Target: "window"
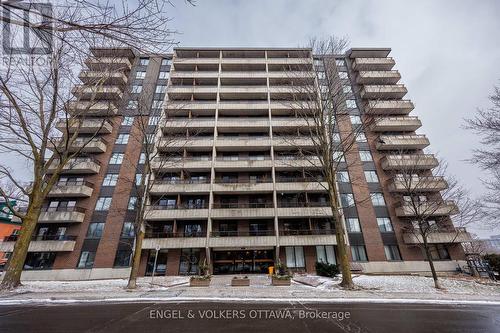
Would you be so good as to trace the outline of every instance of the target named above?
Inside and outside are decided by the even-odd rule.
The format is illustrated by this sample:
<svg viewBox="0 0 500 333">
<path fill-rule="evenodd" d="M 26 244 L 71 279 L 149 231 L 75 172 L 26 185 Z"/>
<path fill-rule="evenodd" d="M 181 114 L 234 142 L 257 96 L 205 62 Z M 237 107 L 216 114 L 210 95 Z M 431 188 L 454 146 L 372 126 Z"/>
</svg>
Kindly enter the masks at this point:
<svg viewBox="0 0 500 333">
<path fill-rule="evenodd" d="M 368 151 L 364 151 L 360 150 L 359 153 L 361 161 L 365 162 L 372 161 L 373 161 L 371 153 Z"/>
<path fill-rule="evenodd" d="M 156 86 L 155 94 L 156 93 L 165 93 L 167 88 L 167 86 L 165 85 L 160 85 Z"/>
<path fill-rule="evenodd" d="M 339 72 L 339 77 L 342 79 L 348 79 L 348 77 L 347 72 Z"/>
<path fill-rule="evenodd" d="M 378 183 L 379 181 L 376 171 L 364 171 L 365 177 L 367 182 L 372 183 Z"/>
<path fill-rule="evenodd" d="M 378 193 L 378 192 L 376 193 L 370 193 L 371 200 L 373 205 L 376 206 L 385 206 L 385 201 L 382 193 Z"/>
<path fill-rule="evenodd" d="M 144 71 L 137 71 L 136 74 L 136 79 L 144 79 L 146 75 L 146 72 Z"/>
<path fill-rule="evenodd" d="M 159 121 L 160 117 L 158 116 L 151 116 L 148 121 L 148 125 L 157 125 Z"/>
<path fill-rule="evenodd" d="M 356 142 L 367 142 L 367 139 L 365 134 L 363 133 L 358 133 L 356 136 Z"/>
<path fill-rule="evenodd" d="M 162 66 L 166 66 L 171 64 L 172 59 L 167 58 L 163 58 L 161 64 Z"/>
<path fill-rule="evenodd" d="M 346 221 L 346 226 L 347 232 L 361 232 L 361 230 L 358 218 L 347 218 Z"/>
<path fill-rule="evenodd" d="M 367 257 L 365 247 L 363 246 L 351 246 L 351 250 L 352 258 L 353 261 L 367 261 Z"/>
<path fill-rule="evenodd" d="M 118 144 L 126 144 L 128 143 L 129 135 L 130 134 L 119 134 L 117 138 L 115 143 Z"/>
<path fill-rule="evenodd" d="M 334 247 L 331 245 L 323 245 L 321 246 L 316 246 L 316 258 L 318 262 L 321 262 L 331 264 L 336 264 L 336 258 L 334 250 Z"/>
<path fill-rule="evenodd" d="M 303 250 L 303 247 L 299 246 L 294 246 L 296 247 L 285 247 L 286 255 L 286 263 L 287 267 L 292 268 L 301 268 L 305 267 L 305 262 Z"/>
<path fill-rule="evenodd" d="M 381 232 L 392 232 L 393 230 L 391 222 L 389 218 L 377 218 L 377 223 Z"/>
<path fill-rule="evenodd" d="M 131 116 L 127 116 L 123 118 L 121 125 L 124 126 L 131 126 L 133 123 L 134 119 L 135 118 Z"/>
<path fill-rule="evenodd" d="M 345 66 L 345 61 L 342 59 L 336 59 L 335 62 L 337 66 Z"/>
<path fill-rule="evenodd" d="M 129 267 L 131 259 L 132 251 L 129 249 L 125 250 L 117 250 L 115 259 L 114 264 L 115 267 Z"/>
<path fill-rule="evenodd" d="M 86 236 L 86 238 L 96 239 L 100 239 L 102 235 L 104 227 L 104 223 L 90 223 L 89 226 Z"/>
<path fill-rule="evenodd" d="M 348 108 L 357 108 L 357 105 L 355 100 L 354 100 L 348 99 L 350 100 L 346 100 L 347 109 Z"/>
<path fill-rule="evenodd" d="M 134 226 L 132 222 L 125 222 L 122 229 L 121 237 L 124 238 L 129 238 L 134 237 L 135 233 L 134 230 Z"/>
<path fill-rule="evenodd" d="M 200 249 L 191 248 L 181 249 L 181 254 L 179 268 L 179 275 L 195 274 L 199 273 L 198 272 L 198 264 L 200 260 Z"/>
<path fill-rule="evenodd" d="M 121 164 L 123 160 L 124 154 L 122 153 L 113 153 L 111 156 L 109 164 Z"/>
<path fill-rule="evenodd" d="M 136 174 L 135 179 L 135 183 L 137 186 L 141 185 L 142 178 L 142 174 Z"/>
<path fill-rule="evenodd" d="M 140 65 L 145 66 L 147 66 L 149 63 L 149 58 L 140 58 Z"/>
<path fill-rule="evenodd" d="M 92 268 L 94 263 L 95 256 L 95 252 L 93 251 L 82 251 L 81 254 L 79 262 L 77 267 L 80 268 Z"/>
<path fill-rule="evenodd" d="M 401 260 L 401 258 L 399 250 L 397 246 L 398 245 L 384 245 L 384 249 L 387 261 L 396 261 Z"/>
<path fill-rule="evenodd" d="M 351 115 L 350 118 L 351 122 L 353 125 L 357 125 L 362 124 L 362 121 L 360 116 L 356 115 Z"/>
<path fill-rule="evenodd" d="M 127 105 L 127 108 L 130 109 L 136 109 L 138 106 L 138 101 L 136 100 L 130 100 Z"/>
<path fill-rule="evenodd" d="M 112 198 L 113 197 L 99 197 L 97 201 L 95 210 L 98 211 L 105 211 L 109 209 L 111 204 Z"/>
<path fill-rule="evenodd" d="M 431 258 L 434 260 L 447 260 L 451 259 L 448 251 L 445 245 L 441 244 L 437 244 L 435 245 L 429 245 L 430 255 L 431 253 Z M 425 250 L 424 252 L 424 257 L 425 255 Z"/>
<path fill-rule="evenodd" d="M 106 176 L 104 178 L 102 185 L 105 186 L 116 186 L 116 185 L 118 178 L 118 174 L 106 174 Z"/>
<path fill-rule="evenodd" d="M 352 93 L 352 89 L 351 86 L 343 86 L 342 88 L 344 93 L 346 94 L 350 94 Z"/>
<path fill-rule="evenodd" d="M 133 85 L 132 88 L 131 93 L 133 93 L 137 94 L 142 92 L 142 85 Z"/>
<path fill-rule="evenodd" d="M 163 100 L 154 100 L 152 106 L 153 109 L 159 109 L 163 107 Z"/>
<path fill-rule="evenodd" d="M 143 151 L 140 155 L 139 162 L 139 164 L 144 164 L 146 161 L 146 155 Z"/>
<path fill-rule="evenodd" d="M 335 162 L 345 162 L 345 158 L 344 153 L 339 151 L 335 151 L 334 153 L 333 151 L 333 158 Z"/>
<path fill-rule="evenodd" d="M 334 142 L 339 142 L 341 141 L 340 134 L 338 132 L 334 132 L 332 135 L 332 138 Z"/>
<path fill-rule="evenodd" d="M 154 139 L 154 135 L 156 134 L 153 133 L 151 133 L 144 136 L 143 140 L 144 144 L 149 144 L 153 143 Z"/>
<path fill-rule="evenodd" d="M 347 207 L 354 206 L 355 203 L 353 194 L 351 193 L 345 193 L 341 194 L 341 201 L 342 205 L 344 208 Z"/>
<path fill-rule="evenodd" d="M 348 172 L 346 171 L 341 171 L 337 172 L 337 178 L 338 182 L 347 183 L 350 181 Z"/>
<path fill-rule="evenodd" d="M 159 74 L 159 79 L 168 79 L 169 76 L 169 72 L 165 71 L 160 71 Z"/>
<path fill-rule="evenodd" d="M 326 77 L 325 72 L 321 71 L 319 71 L 318 70 L 317 75 L 320 80 L 324 80 Z"/>
<path fill-rule="evenodd" d="M 137 197 L 133 196 L 132 195 L 129 199 L 128 206 L 128 210 L 134 210 L 136 209 Z"/>
</svg>

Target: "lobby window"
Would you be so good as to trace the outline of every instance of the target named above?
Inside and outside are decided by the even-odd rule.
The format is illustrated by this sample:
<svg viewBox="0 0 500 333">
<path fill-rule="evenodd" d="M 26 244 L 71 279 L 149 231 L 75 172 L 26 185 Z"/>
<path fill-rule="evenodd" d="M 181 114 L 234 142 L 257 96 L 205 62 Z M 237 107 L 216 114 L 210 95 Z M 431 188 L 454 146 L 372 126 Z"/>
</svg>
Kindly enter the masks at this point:
<svg viewBox="0 0 500 333">
<path fill-rule="evenodd" d="M 360 116 L 356 115 L 351 115 L 350 118 L 351 122 L 353 125 L 357 125 L 362 124 L 362 121 Z"/>
<path fill-rule="evenodd" d="M 181 249 L 181 254 L 179 268 L 179 275 L 190 275 L 198 273 L 198 265 L 200 258 L 200 250 L 192 248 Z"/>
<path fill-rule="evenodd" d="M 114 264 L 115 267 L 126 267 L 130 266 L 131 256 L 132 252 L 129 248 L 128 250 L 118 250 L 116 253 Z"/>
<path fill-rule="evenodd" d="M 400 261 L 401 259 L 400 253 L 398 248 L 397 245 L 384 245 L 384 249 L 386 258 L 388 261 Z"/>
<path fill-rule="evenodd" d="M 360 150 L 359 153 L 361 161 L 366 162 L 373 161 L 371 153 L 368 151 L 366 151 Z"/>
<path fill-rule="evenodd" d="M 146 75 L 146 72 L 144 71 L 139 71 L 137 72 L 136 73 L 136 79 L 144 79 Z"/>
<path fill-rule="evenodd" d="M 111 205 L 112 197 L 99 197 L 96 204 L 95 210 L 98 211 L 104 211 L 109 210 L 109 209 Z"/>
<path fill-rule="evenodd" d="M 90 223 L 89 226 L 86 236 L 86 238 L 91 239 L 100 239 L 102 236 L 103 231 L 104 227 L 104 223 Z"/>
<path fill-rule="evenodd" d="M 123 118 L 121 125 L 124 126 L 131 126 L 133 123 L 134 119 L 135 118 L 131 116 L 127 116 Z"/>
<path fill-rule="evenodd" d="M 124 154 L 122 153 L 113 153 L 111 156 L 109 163 L 110 164 L 121 164 L 123 160 Z"/>
<path fill-rule="evenodd" d="M 136 208 L 137 201 L 137 197 L 133 196 L 132 195 L 129 199 L 128 206 L 128 210 L 135 210 Z"/>
<path fill-rule="evenodd" d="M 341 195 L 341 202 L 343 207 L 345 208 L 354 206 L 355 203 L 354 196 L 352 193 L 344 193 L 342 194 Z"/>
<path fill-rule="evenodd" d="M 321 262 L 331 264 L 336 264 L 336 260 L 334 248 L 332 245 L 323 245 L 319 246 L 316 246 L 316 254 L 317 262 Z"/>
<path fill-rule="evenodd" d="M 348 172 L 346 171 L 341 171 L 337 172 L 337 180 L 338 182 L 347 183 L 350 181 Z"/>
<path fill-rule="evenodd" d="M 119 134 L 117 138 L 115 143 L 118 144 L 127 144 L 129 139 L 129 134 Z"/>
<path fill-rule="evenodd" d="M 393 230 L 391 222 L 389 218 L 379 218 L 381 217 L 377 218 L 377 223 L 381 232 L 393 232 Z"/>
<path fill-rule="evenodd" d="M 82 251 L 81 254 L 77 267 L 80 268 L 92 268 L 94 263 L 95 255 L 95 251 Z"/>
<path fill-rule="evenodd" d="M 372 183 L 378 183 L 379 181 L 376 171 L 364 171 L 365 177 L 367 182 Z"/>
<path fill-rule="evenodd" d="M 386 206 L 385 201 L 382 193 L 377 192 L 375 193 L 370 193 L 371 200 L 373 205 L 376 206 Z"/>
<path fill-rule="evenodd" d="M 367 258 L 365 247 L 366 246 L 360 245 L 351 246 L 351 250 L 352 260 L 355 261 L 368 261 Z"/>
<path fill-rule="evenodd" d="M 105 186 L 116 186 L 119 174 L 107 174 L 106 175 L 104 178 L 102 185 Z"/>
<path fill-rule="evenodd" d="M 135 234 L 134 230 L 134 226 L 132 222 L 125 222 L 122 229 L 121 237 L 124 238 L 133 238 Z"/>
<path fill-rule="evenodd" d="M 165 71 L 160 71 L 159 73 L 159 77 L 157 78 L 162 79 L 168 79 L 169 76 L 169 72 Z"/>
<path fill-rule="evenodd" d="M 286 255 L 286 263 L 287 267 L 292 268 L 301 268 L 305 267 L 305 260 L 304 256 L 303 247 L 301 246 L 296 246 L 292 247 L 285 247 Z"/>
<path fill-rule="evenodd" d="M 361 230 L 358 218 L 347 218 L 346 221 L 346 228 L 348 232 L 358 233 L 362 231 Z"/>
<path fill-rule="evenodd" d="M 149 58 L 140 58 L 139 64 L 143 66 L 147 66 L 149 63 Z"/>
</svg>

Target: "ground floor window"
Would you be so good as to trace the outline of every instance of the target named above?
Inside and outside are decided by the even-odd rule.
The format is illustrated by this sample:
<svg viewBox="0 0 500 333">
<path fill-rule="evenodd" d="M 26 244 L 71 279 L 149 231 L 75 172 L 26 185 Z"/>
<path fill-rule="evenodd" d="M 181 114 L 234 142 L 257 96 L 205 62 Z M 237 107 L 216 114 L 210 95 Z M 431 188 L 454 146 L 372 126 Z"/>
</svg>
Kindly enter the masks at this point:
<svg viewBox="0 0 500 333">
<path fill-rule="evenodd" d="M 305 266 L 305 261 L 303 247 L 299 246 L 294 246 L 296 247 L 287 247 L 285 248 L 286 254 L 286 263 L 287 267 L 292 268 L 304 268 Z"/>
<path fill-rule="evenodd" d="M 450 260 L 451 258 L 447 249 L 445 245 L 441 244 L 436 244 L 438 245 L 429 245 L 429 249 L 431 257 L 434 260 Z"/>
<path fill-rule="evenodd" d="M 353 261 L 368 261 L 367 258 L 365 246 L 360 245 L 362 246 L 357 245 L 359 246 L 351 246 L 351 250 L 352 258 Z"/>
<path fill-rule="evenodd" d="M 274 262 L 274 250 L 248 250 L 239 250 L 217 251 L 213 251 L 212 255 L 213 261 L 213 268 L 214 274 L 238 274 L 253 273 L 268 274 L 268 266 L 273 266 Z"/>
<path fill-rule="evenodd" d="M 321 262 L 331 264 L 336 264 L 336 258 L 334 248 L 332 245 L 322 245 L 320 246 L 316 246 L 316 257 L 318 262 Z"/>
<path fill-rule="evenodd" d="M 151 276 L 154 270 L 154 276 L 162 276 L 166 275 L 167 264 L 168 250 L 166 249 L 162 249 L 157 252 L 156 250 L 150 250 L 148 255 L 148 259 L 146 269 L 146 275 Z M 154 267 L 156 257 L 156 269 Z"/>
<path fill-rule="evenodd" d="M 189 275 L 198 274 L 198 266 L 200 258 L 200 249 L 182 249 L 181 252 L 179 272 L 180 275 Z"/>
<path fill-rule="evenodd" d="M 129 267 L 130 265 L 132 253 L 131 249 L 126 249 L 128 250 L 118 250 L 116 254 L 115 259 L 114 266 L 117 267 Z"/>
<path fill-rule="evenodd" d="M 401 258 L 399 250 L 397 246 L 398 245 L 385 245 L 384 248 L 386 259 L 390 261 L 396 261 L 401 260 Z"/>
<path fill-rule="evenodd" d="M 29 252 L 26 258 L 24 266 L 24 270 L 45 269 L 51 269 L 55 260 L 56 254 L 55 252 Z"/>
<path fill-rule="evenodd" d="M 94 263 L 95 255 L 95 251 L 82 251 L 81 254 L 79 262 L 77 266 L 79 268 L 92 268 Z"/>
</svg>

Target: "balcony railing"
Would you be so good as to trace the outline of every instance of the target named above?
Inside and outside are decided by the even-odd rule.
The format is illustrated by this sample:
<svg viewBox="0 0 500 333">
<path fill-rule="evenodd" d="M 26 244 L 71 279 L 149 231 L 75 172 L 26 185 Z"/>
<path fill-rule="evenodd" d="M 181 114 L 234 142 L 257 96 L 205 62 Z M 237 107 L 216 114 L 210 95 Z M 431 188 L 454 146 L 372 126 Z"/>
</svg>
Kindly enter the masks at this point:
<svg viewBox="0 0 500 333">
<path fill-rule="evenodd" d="M 210 183 L 210 179 L 157 179 L 159 180 L 154 180 L 154 184 L 162 185 L 167 184 L 177 185 L 177 184 L 181 185 L 186 184 L 208 184 Z"/>
<path fill-rule="evenodd" d="M 55 208 L 51 207 L 47 207 L 42 209 L 42 212 L 76 212 L 85 213 L 86 211 L 86 209 L 81 207 L 59 207 Z"/>
<path fill-rule="evenodd" d="M 263 203 L 214 203 L 213 206 L 214 209 L 225 209 L 244 208 L 273 208 L 273 203 L 271 202 L 265 202 Z"/>
<path fill-rule="evenodd" d="M 276 182 L 323 182 L 325 181 L 324 177 L 276 177 Z"/>
<path fill-rule="evenodd" d="M 273 236 L 275 231 L 271 230 L 256 230 L 254 231 L 212 231 L 210 234 L 211 237 L 238 237 L 257 236 Z"/>
<path fill-rule="evenodd" d="M 86 186 L 92 188 L 94 188 L 94 184 L 88 181 L 81 180 L 77 181 L 67 180 L 69 181 L 60 181 L 54 185 L 55 187 L 74 186 Z"/>
<path fill-rule="evenodd" d="M 278 207 L 282 208 L 301 207 L 329 207 L 331 203 L 327 202 L 291 202 L 281 201 L 283 202 L 278 202 Z"/>
<path fill-rule="evenodd" d="M 152 210 L 168 210 L 187 209 L 206 209 L 208 208 L 208 204 L 198 204 L 200 205 L 192 204 L 176 204 L 174 205 L 153 205 L 149 206 L 151 211 Z"/>
<path fill-rule="evenodd" d="M 206 232 L 203 231 L 199 232 L 150 232 L 146 231 L 145 236 L 145 238 L 176 238 L 197 237 L 206 237 Z"/>
<path fill-rule="evenodd" d="M 268 178 L 259 179 L 241 178 L 234 178 L 228 179 L 220 178 L 216 178 L 213 183 L 222 184 L 245 183 L 255 184 L 258 183 L 272 183 L 272 179 Z"/>
<path fill-rule="evenodd" d="M 219 156 L 215 158 L 218 161 L 246 161 L 250 160 L 254 161 L 269 160 L 272 158 L 269 156 L 223 156 Z"/>
<path fill-rule="evenodd" d="M 33 235 L 31 238 L 32 241 L 75 241 L 77 238 L 77 236 L 69 235 Z M 12 235 L 4 237 L 4 242 L 14 242 L 18 240 L 19 235 Z"/>
<path fill-rule="evenodd" d="M 287 236 L 306 235 L 331 235 L 335 234 L 335 230 L 333 229 L 308 229 L 304 230 L 280 230 L 279 233 L 280 236 Z"/>
</svg>

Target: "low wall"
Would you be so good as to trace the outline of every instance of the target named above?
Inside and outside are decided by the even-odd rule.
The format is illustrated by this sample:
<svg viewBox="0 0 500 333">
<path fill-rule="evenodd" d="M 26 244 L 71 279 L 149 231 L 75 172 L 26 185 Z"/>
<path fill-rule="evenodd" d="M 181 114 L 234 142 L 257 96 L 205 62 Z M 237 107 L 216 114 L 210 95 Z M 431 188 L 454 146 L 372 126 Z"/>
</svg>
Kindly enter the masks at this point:
<svg viewBox="0 0 500 333">
<path fill-rule="evenodd" d="M 84 280 L 113 279 L 124 278 L 128 278 L 130 272 L 130 268 L 97 268 L 93 269 L 71 269 L 49 270 L 22 271 L 21 280 L 27 281 L 32 280 L 57 280 L 61 281 Z"/>
<path fill-rule="evenodd" d="M 363 273 L 430 273 L 429 263 L 426 261 L 393 261 L 395 262 L 382 261 L 378 262 L 374 261 L 374 262 L 357 263 L 363 268 Z M 459 261 L 454 260 L 450 261 L 434 261 L 434 265 L 437 272 L 455 272 L 458 265 L 462 266 L 466 265 L 466 261 Z"/>
</svg>

